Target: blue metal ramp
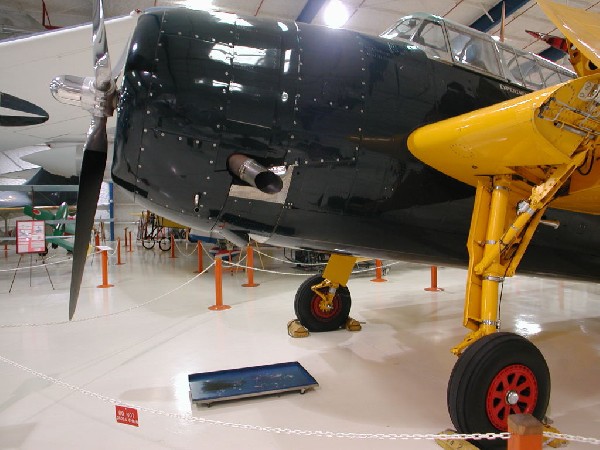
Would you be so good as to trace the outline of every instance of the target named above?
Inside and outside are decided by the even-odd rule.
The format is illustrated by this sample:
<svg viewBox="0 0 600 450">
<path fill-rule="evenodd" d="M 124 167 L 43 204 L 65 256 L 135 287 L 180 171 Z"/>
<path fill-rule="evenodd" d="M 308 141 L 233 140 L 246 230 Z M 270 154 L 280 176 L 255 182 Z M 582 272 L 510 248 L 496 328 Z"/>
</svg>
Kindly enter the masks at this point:
<svg viewBox="0 0 600 450">
<path fill-rule="evenodd" d="M 316 380 L 297 362 L 289 362 L 276 364 L 193 374 L 188 375 L 191 401 L 209 405 L 215 402 L 293 391 L 299 391 L 303 393 L 307 390 L 318 386 Z"/>
</svg>

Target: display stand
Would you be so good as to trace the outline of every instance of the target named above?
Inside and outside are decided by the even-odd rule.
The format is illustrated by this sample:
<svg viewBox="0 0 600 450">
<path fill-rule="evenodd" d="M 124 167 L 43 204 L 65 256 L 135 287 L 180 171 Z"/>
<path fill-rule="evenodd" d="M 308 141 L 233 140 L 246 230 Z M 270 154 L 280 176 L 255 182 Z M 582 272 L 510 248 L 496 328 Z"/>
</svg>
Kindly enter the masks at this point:
<svg viewBox="0 0 600 450">
<path fill-rule="evenodd" d="M 9 293 L 11 293 L 22 259 L 24 255 L 20 253 L 19 260 L 17 264 L 9 290 Z M 51 277 L 45 262 L 45 257 L 42 257 L 42 263 L 47 274 L 52 290 L 55 290 Z M 30 254 L 29 275 L 30 287 L 32 287 L 32 274 L 33 256 L 34 255 Z"/>
</svg>

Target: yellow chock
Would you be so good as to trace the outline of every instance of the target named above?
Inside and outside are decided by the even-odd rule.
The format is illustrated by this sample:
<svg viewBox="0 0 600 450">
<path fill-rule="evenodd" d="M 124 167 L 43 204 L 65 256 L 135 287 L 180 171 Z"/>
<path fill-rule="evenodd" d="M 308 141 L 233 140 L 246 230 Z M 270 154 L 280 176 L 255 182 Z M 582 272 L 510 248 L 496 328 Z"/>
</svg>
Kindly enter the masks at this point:
<svg viewBox="0 0 600 450">
<path fill-rule="evenodd" d="M 353 332 L 357 331 L 361 331 L 362 327 L 360 323 L 356 320 L 349 317 L 346 322 L 345 324 L 345 328 L 349 331 L 353 331 Z"/>
<path fill-rule="evenodd" d="M 435 439 L 435 441 L 438 445 L 444 449 L 449 450 L 480 450 L 476 446 L 467 441 L 458 439 L 454 440 L 447 440 Z M 438 434 L 448 435 L 452 434 L 456 434 L 456 431 L 448 429 Z"/>
<path fill-rule="evenodd" d="M 557 448 L 567 446 L 568 442 L 566 440 L 560 439 L 544 438 L 544 444 L 550 446 L 548 447 Z M 546 423 L 544 426 L 543 431 L 553 433 L 560 434 L 560 431 L 556 428 Z"/>
<path fill-rule="evenodd" d="M 287 326 L 288 330 L 288 335 L 293 338 L 299 338 L 308 337 L 309 333 L 307 329 L 297 319 L 289 321 Z"/>
</svg>

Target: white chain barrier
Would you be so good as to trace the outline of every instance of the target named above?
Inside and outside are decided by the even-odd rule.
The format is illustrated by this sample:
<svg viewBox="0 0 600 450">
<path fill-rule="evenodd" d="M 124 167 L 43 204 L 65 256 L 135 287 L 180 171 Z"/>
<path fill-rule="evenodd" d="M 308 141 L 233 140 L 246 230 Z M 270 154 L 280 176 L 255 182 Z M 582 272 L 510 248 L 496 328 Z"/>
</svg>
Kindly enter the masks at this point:
<svg viewBox="0 0 600 450">
<path fill-rule="evenodd" d="M 29 266 L 16 267 L 8 269 L 0 269 L 0 273 L 5 272 L 12 272 L 43 267 L 59 264 L 70 261 L 72 260 L 72 256 L 62 260 L 51 262 L 45 262 L 41 264 Z"/>
<path fill-rule="evenodd" d="M 232 428 L 280 434 L 334 438 L 374 440 L 480 440 L 509 439 L 509 433 L 439 434 L 430 433 L 422 434 L 414 433 L 406 434 L 384 433 L 373 434 L 367 433 L 354 433 L 313 430 L 306 430 L 235 423 L 203 418 L 181 413 L 168 412 L 156 409 L 131 404 L 90 391 L 36 371 L 13 361 L 0 355 L 0 361 L 44 380 L 90 397 L 98 399 L 106 403 L 134 408 L 143 412 L 189 422 L 215 425 Z M 187 281 L 171 290 L 141 304 L 112 313 L 79 319 L 33 324 L 29 323 L 0 325 L 0 328 L 8 328 L 57 325 L 88 321 L 121 314 L 140 308 L 159 300 L 179 290 L 192 282 L 212 268 L 215 264 L 213 257 L 203 248 L 213 262 L 202 271 Z M 600 439 L 560 433 L 544 432 L 543 436 L 548 439 L 552 439 L 583 443 L 594 445 L 600 445 Z M 6 272 L 63 263 L 73 259 L 67 259 L 35 266 L 0 270 L 0 272 Z M 270 273 L 292 275 L 307 276 L 308 274 L 287 273 L 255 268 L 253 270 Z M 242 264 L 223 261 L 228 265 L 247 268 Z M 262 255 L 284 262 L 290 262 L 279 259 L 255 250 Z M 353 273 L 372 271 L 374 267 L 364 270 L 353 271 Z M 400 262 L 394 262 L 381 267 L 389 267 Z M 87 257 L 102 253 L 94 252 Z"/>
<path fill-rule="evenodd" d="M 284 272 L 272 270 L 262 269 L 254 267 L 249 267 L 249 269 L 260 272 L 283 275 L 302 276 L 306 277 L 311 275 L 314 273 L 294 273 Z M 375 271 L 378 267 L 374 267 L 370 268 L 364 269 L 359 269 L 352 271 L 352 274 L 358 274 Z M 230 266 L 234 266 L 241 269 L 245 269 L 248 267 L 239 263 L 235 263 L 223 260 L 224 263 Z M 396 261 L 391 263 L 381 266 L 381 268 L 388 268 L 395 265 L 400 263 L 400 261 Z M 320 271 L 316 273 L 321 273 Z"/>
<path fill-rule="evenodd" d="M 581 436 L 567 434 L 563 434 L 551 432 L 544 432 L 543 435 L 545 438 L 552 439 L 563 440 L 572 442 L 585 443 L 595 445 L 600 445 L 600 439 L 592 438 L 588 438 Z"/>
<path fill-rule="evenodd" d="M 189 253 L 184 252 L 180 247 L 177 242 L 177 240 L 174 240 L 175 246 L 178 251 L 178 252 L 187 257 L 191 256 L 193 254 L 197 251 L 197 245 L 196 243 L 193 247 L 193 250 Z"/>
<path fill-rule="evenodd" d="M 66 258 L 58 261 L 50 262 L 45 262 L 41 264 L 30 266 L 15 267 L 8 269 L 0 269 L 0 273 L 5 272 L 12 272 L 49 266 L 54 265 L 61 264 L 67 262 L 72 261 L 72 255 Z M 102 251 L 96 251 L 86 256 L 86 258 L 97 255 L 101 255 Z M 54 257 L 54 256 L 47 258 L 50 259 Z"/>
<path fill-rule="evenodd" d="M 294 261 L 288 260 L 290 259 L 285 259 L 277 258 L 273 256 L 263 252 L 257 249 L 259 248 L 254 248 L 254 251 L 260 255 L 274 260 L 288 264 L 298 265 L 299 264 L 303 266 L 323 266 L 327 264 L 327 262 L 313 263 L 306 263 Z"/>
<path fill-rule="evenodd" d="M 448 441 L 509 439 L 511 434 L 507 432 L 497 433 L 475 433 L 471 434 L 455 433 L 441 434 L 429 433 L 361 433 L 295 429 L 283 427 L 262 426 L 209 419 L 188 414 L 164 411 L 154 408 L 150 408 L 129 403 L 100 394 L 68 383 L 56 378 L 43 374 L 0 355 L 0 361 L 13 367 L 56 385 L 101 401 L 107 403 L 132 408 L 142 412 L 188 422 L 226 427 L 231 428 L 297 436 L 305 436 L 346 439 L 377 440 L 439 440 Z M 561 440 L 596 445 L 600 445 L 600 439 L 586 437 L 574 435 L 549 432 L 543 432 L 544 438 Z"/>
<path fill-rule="evenodd" d="M 52 322 L 40 323 L 3 324 L 0 324 L 0 329 L 5 328 L 32 327 L 56 325 L 62 325 L 72 323 L 84 322 L 118 315 L 138 309 L 157 301 L 177 291 L 192 282 L 212 268 L 214 263 L 187 281 L 171 290 L 145 302 L 125 309 L 106 314 L 89 317 L 85 318 Z"/>
<path fill-rule="evenodd" d="M 374 434 L 368 433 L 357 433 L 294 429 L 283 427 L 262 426 L 223 421 L 194 416 L 187 414 L 164 411 L 132 404 L 100 394 L 82 388 L 65 382 L 59 379 L 49 376 L 17 363 L 0 355 L 0 361 L 51 383 L 110 404 L 134 408 L 139 411 L 189 422 L 220 426 L 239 429 L 300 436 L 372 440 L 464 440 L 468 439 L 477 440 L 509 439 L 510 433 L 486 433 L 464 434 L 436 434 L 432 433 L 422 434 L 413 433 L 409 434 L 381 433 Z"/>
</svg>

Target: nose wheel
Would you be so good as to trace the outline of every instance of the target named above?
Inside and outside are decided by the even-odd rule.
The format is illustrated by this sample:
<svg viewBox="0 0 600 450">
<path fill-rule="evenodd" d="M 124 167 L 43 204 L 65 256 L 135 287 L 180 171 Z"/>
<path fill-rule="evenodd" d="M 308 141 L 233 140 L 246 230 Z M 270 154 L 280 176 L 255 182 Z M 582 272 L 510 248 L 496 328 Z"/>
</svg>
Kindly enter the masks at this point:
<svg viewBox="0 0 600 450">
<path fill-rule="evenodd" d="M 539 350 L 528 340 L 516 334 L 503 332 L 491 334 L 481 338 L 466 349 L 456 362 L 449 381 L 447 395 L 448 408 L 451 420 L 459 433 L 494 433 L 507 431 L 508 427 L 507 423 L 509 414 L 529 413 L 541 420 L 545 417 L 550 395 L 550 375 L 545 359 Z M 503 440 L 491 441 L 482 440 L 475 444 L 482 449 L 493 449 L 506 448 L 506 444 Z"/>
<path fill-rule="evenodd" d="M 320 332 L 336 330 L 345 325 L 348 318 L 351 307 L 351 299 L 349 291 L 346 286 L 339 286 L 332 297 L 327 300 L 328 288 L 320 288 L 319 290 L 324 296 L 318 295 L 313 289 L 313 287 L 323 283 L 324 279 L 321 275 L 314 275 L 304 281 L 297 290 L 294 303 L 295 311 L 297 317 L 301 324 L 310 331 Z"/>
</svg>

